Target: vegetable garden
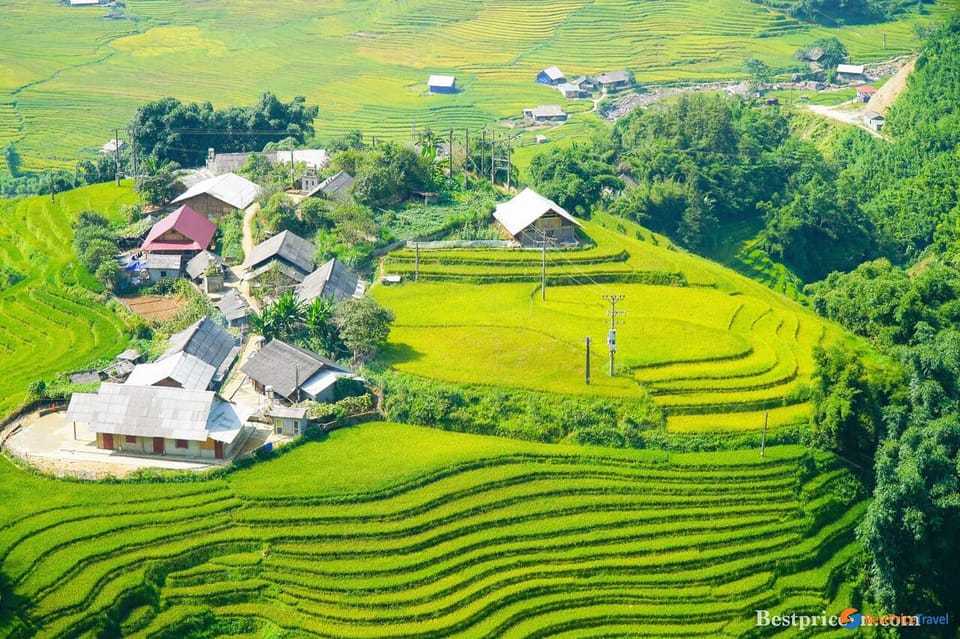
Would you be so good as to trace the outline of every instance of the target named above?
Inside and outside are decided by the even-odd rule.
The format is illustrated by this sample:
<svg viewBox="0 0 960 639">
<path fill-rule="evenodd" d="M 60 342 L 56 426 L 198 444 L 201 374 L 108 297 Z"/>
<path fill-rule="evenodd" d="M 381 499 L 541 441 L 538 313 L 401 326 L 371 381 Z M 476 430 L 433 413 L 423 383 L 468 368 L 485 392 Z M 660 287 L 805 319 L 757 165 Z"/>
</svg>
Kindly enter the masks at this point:
<svg viewBox="0 0 960 639">
<path fill-rule="evenodd" d="M 646 390 L 668 414 L 668 429 L 677 432 L 695 432 L 762 429 L 766 412 L 773 427 L 805 422 L 810 414 L 803 387 L 813 370 L 812 347 L 838 338 L 839 330 L 764 287 L 702 259 L 674 249 L 665 238 L 601 213 L 585 226 L 596 247 L 579 250 L 547 252 L 547 300 L 540 301 L 541 255 L 539 251 L 467 250 L 420 251 L 419 262 L 410 248 L 387 256 L 384 272 L 403 274 L 408 282 L 398 287 L 376 287 L 374 294 L 397 315 L 386 359 L 399 371 L 450 382 L 507 386 L 569 394 L 635 398 Z M 620 307 L 627 312 L 624 325 L 618 332 L 618 375 L 608 377 L 605 338 L 608 324 L 603 294 L 624 294 Z M 584 336 L 593 335 L 591 385 L 584 384 Z"/>
<path fill-rule="evenodd" d="M 202 632 L 250 637 L 286 631 L 297 637 L 360 637 L 737 636 L 753 627 L 754 608 L 801 613 L 843 608 L 851 595 L 841 583 L 842 568 L 856 551 L 852 529 L 864 506 L 855 481 L 825 455 L 794 447 L 772 447 L 762 459 L 755 451 L 680 454 L 542 445 L 379 423 L 333 432 L 326 441 L 308 443 L 269 462 L 204 482 L 96 484 L 65 483 L 26 475 L 6 462 L 0 468 L 0 566 L 6 579 L 0 630 L 10 637 L 179 637 Z"/>
</svg>

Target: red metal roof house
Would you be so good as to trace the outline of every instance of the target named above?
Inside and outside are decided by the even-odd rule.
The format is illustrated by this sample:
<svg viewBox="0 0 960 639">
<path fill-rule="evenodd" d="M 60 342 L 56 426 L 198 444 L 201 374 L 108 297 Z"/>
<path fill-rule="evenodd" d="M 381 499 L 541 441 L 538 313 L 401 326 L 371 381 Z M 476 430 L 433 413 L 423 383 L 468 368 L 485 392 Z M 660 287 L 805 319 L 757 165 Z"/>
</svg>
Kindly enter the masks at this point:
<svg viewBox="0 0 960 639">
<path fill-rule="evenodd" d="M 181 207 L 155 224 L 145 239 L 141 248 L 145 253 L 174 254 L 195 254 L 208 248 L 216 229 L 216 224 L 186 205 Z"/>
</svg>

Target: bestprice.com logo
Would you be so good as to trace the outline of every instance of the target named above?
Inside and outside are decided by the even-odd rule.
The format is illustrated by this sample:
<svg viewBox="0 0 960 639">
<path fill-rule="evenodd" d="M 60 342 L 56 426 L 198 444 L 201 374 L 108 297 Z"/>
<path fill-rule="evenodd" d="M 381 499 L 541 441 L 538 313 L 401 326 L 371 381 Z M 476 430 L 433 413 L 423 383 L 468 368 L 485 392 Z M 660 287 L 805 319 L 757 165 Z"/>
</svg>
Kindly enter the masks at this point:
<svg viewBox="0 0 960 639">
<path fill-rule="evenodd" d="M 862 614 L 855 608 L 846 608 L 838 615 L 772 615 L 766 610 L 756 610 L 757 616 L 756 626 L 791 627 L 797 627 L 801 630 L 816 626 L 841 627 L 852 630 L 862 626 L 878 626 L 901 627 L 932 625 L 948 625 L 950 621 L 950 613 L 938 616 L 919 614 L 907 615 L 903 614 L 869 615 Z"/>
</svg>

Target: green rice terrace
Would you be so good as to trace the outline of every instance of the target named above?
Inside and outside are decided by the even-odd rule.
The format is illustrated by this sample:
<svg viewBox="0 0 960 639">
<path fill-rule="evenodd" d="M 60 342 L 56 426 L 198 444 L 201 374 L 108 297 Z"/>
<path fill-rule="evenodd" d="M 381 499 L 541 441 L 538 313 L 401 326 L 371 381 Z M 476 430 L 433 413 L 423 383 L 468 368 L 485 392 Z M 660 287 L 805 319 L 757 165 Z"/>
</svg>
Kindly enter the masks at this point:
<svg viewBox="0 0 960 639">
<path fill-rule="evenodd" d="M 385 273 L 404 275 L 405 284 L 394 287 L 377 286 L 372 293 L 396 315 L 385 357 L 395 369 L 418 376 L 465 384 L 496 385 L 566 394 L 629 398 L 648 393 L 668 413 L 667 429 L 676 433 L 762 429 L 767 412 L 771 428 L 802 423 L 809 419 L 810 407 L 802 390 L 813 370 L 812 349 L 840 338 L 841 331 L 785 297 L 711 262 L 675 249 L 666 238 L 602 213 L 584 226 L 595 246 L 582 250 L 547 251 L 547 301 L 540 301 L 541 251 L 474 250 L 420 250 L 418 281 L 413 282 L 416 258 L 412 248 L 390 254 L 382 265 Z M 624 324 L 618 329 L 617 376 L 608 376 L 606 340 L 609 306 L 602 295 L 623 294 Z M 591 385 L 584 384 L 585 336 L 593 336 Z"/>
<path fill-rule="evenodd" d="M 139 105 L 164 96 L 222 106 L 252 103 L 266 90 L 285 100 L 301 94 L 320 108 L 316 132 L 324 138 L 357 129 L 374 136 L 406 137 L 414 126 L 477 128 L 519 117 L 523 108 L 557 102 L 581 120 L 594 120 L 590 100 L 564 101 L 554 89 L 533 82 L 538 71 L 555 64 L 570 75 L 625 68 L 633 71 L 639 83 L 740 79 L 744 58 L 757 57 L 777 69 L 792 68 L 795 49 L 823 37 L 839 37 L 857 64 L 908 53 L 919 43 L 913 27 L 944 15 L 946 3 L 924 4 L 924 14 L 904 13 L 896 22 L 850 25 L 804 23 L 749 0 L 565 0 L 531 10 L 529 1 L 375 0 L 240 0 L 234 1 L 128 0 L 116 19 L 105 19 L 111 8 L 61 6 L 56 0 L 0 0 L 0 145 L 15 142 L 28 171 L 73 164 L 79 149 L 95 150 L 128 122 Z M 450 95 L 428 95 L 425 81 L 431 73 L 455 74 L 460 92 Z"/>
<path fill-rule="evenodd" d="M 106 636 L 153 638 L 194 636 L 391 638 L 410 637 L 484 637 L 737 636 L 753 628 L 755 609 L 797 613 L 841 609 L 852 601 L 841 571 L 857 550 L 853 529 L 866 506 L 852 477 L 827 455 L 791 446 L 769 448 L 763 459 L 755 451 L 674 454 L 536 444 L 382 423 L 336 431 L 267 462 L 208 481 L 181 483 L 67 483 L 26 474 L 5 460 L 0 465 L 0 561 L 5 594 L 0 606 L 0 635 L 68 638 Z"/>
<path fill-rule="evenodd" d="M 120 352 L 127 342 L 126 327 L 122 319 L 92 292 L 100 285 L 79 263 L 72 248 L 72 222 L 81 210 L 94 209 L 109 217 L 116 216 L 122 204 L 136 202 L 136 196 L 128 184 L 118 189 L 113 182 L 74 190 L 60 195 L 52 203 L 49 196 L 0 200 L 0 265 L 16 275 L 5 282 L 0 277 L 0 417 L 9 414 L 24 401 L 29 384 L 35 380 L 86 365 L 93 360 Z"/>
</svg>

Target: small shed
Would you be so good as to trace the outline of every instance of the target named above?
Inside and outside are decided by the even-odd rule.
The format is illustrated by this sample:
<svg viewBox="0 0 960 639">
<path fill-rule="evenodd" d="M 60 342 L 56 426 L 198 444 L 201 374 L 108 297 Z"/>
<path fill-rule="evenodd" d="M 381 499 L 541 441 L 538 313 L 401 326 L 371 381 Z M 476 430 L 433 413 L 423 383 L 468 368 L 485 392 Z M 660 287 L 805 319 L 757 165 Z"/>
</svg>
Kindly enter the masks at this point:
<svg viewBox="0 0 960 639">
<path fill-rule="evenodd" d="M 869 85 L 863 85 L 857 87 L 857 97 L 863 102 L 868 103 L 872 96 L 876 94 L 877 88 L 873 86 Z"/>
<path fill-rule="evenodd" d="M 537 75 L 536 82 L 548 85 L 557 85 L 563 83 L 566 79 L 562 71 L 556 66 L 552 66 L 543 70 Z"/>
<path fill-rule="evenodd" d="M 341 170 L 335 174 L 321 181 L 318 180 L 309 190 L 304 187 L 307 192 L 305 197 L 313 197 L 343 201 L 349 200 L 351 196 L 350 190 L 356 180 L 348 173 Z"/>
<path fill-rule="evenodd" d="M 553 246 L 565 244 L 572 245 L 578 242 L 575 228 L 583 226 L 564 209 L 551 200 L 527 188 L 511 200 L 497 205 L 494 215 L 495 220 L 508 235 L 525 247 L 539 247 L 544 245 Z"/>
<path fill-rule="evenodd" d="M 836 69 L 838 76 L 842 76 L 848 79 L 862 79 L 865 69 L 863 65 L 839 64 Z"/>
<path fill-rule="evenodd" d="M 598 86 L 596 80 L 590 76 L 580 75 L 570 80 L 569 83 L 578 86 L 581 91 L 588 92 L 597 90 Z"/>
<path fill-rule="evenodd" d="M 571 83 L 564 83 L 557 86 L 558 90 L 564 98 L 571 99 L 577 99 L 582 97 L 582 91 L 578 85 Z"/>
<path fill-rule="evenodd" d="M 145 268 L 149 276 L 150 282 L 157 282 L 163 279 L 175 279 L 181 276 L 183 261 L 183 256 L 179 254 L 170 254 L 148 253 L 145 258 Z"/>
<path fill-rule="evenodd" d="M 219 311 L 223 314 L 229 326 L 237 328 L 241 328 L 247 325 L 250 312 L 249 305 L 240 293 L 234 288 L 230 288 L 226 292 L 215 305 Z"/>
<path fill-rule="evenodd" d="M 437 93 L 448 94 L 457 92 L 455 76 L 447 75 L 430 75 L 428 79 L 428 91 L 431 93 Z"/>
<path fill-rule="evenodd" d="M 879 133 L 883 126 L 885 121 L 885 117 L 872 110 L 869 110 L 864 113 L 863 119 L 868 128 L 873 131 Z"/>
<path fill-rule="evenodd" d="M 228 267 L 227 263 L 218 255 L 209 251 L 202 251 L 188 261 L 186 267 L 187 274 L 192 281 L 203 286 L 205 292 L 209 294 L 222 291 L 226 271 Z"/>
<path fill-rule="evenodd" d="M 274 428 L 274 432 L 279 435 L 294 437 L 298 436 L 305 432 L 307 425 L 307 409 L 281 406 L 277 406 L 270 409 L 267 415 L 273 420 Z"/>
</svg>

